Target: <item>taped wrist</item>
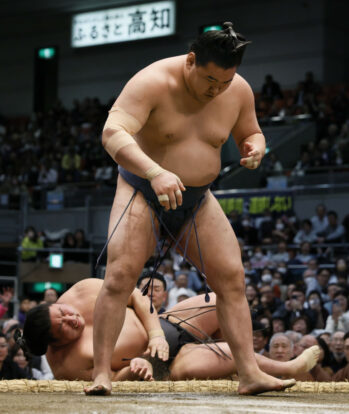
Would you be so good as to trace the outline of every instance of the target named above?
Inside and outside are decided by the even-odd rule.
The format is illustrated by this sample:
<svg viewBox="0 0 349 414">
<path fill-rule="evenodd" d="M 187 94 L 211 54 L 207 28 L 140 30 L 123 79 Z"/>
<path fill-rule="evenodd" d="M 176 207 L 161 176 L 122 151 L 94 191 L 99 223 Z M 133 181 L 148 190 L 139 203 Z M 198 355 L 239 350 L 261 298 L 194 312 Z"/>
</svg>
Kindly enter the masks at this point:
<svg viewBox="0 0 349 414">
<path fill-rule="evenodd" d="M 161 329 L 153 329 L 155 330 L 150 330 L 148 333 L 149 340 L 150 340 L 156 337 L 165 337 L 164 331 Z"/>
<path fill-rule="evenodd" d="M 104 146 L 109 155 L 114 159 L 116 155 L 119 150 L 127 145 L 132 144 L 136 144 L 136 142 L 132 136 L 140 130 L 142 126 L 140 122 L 135 118 L 120 108 L 116 107 L 112 107 L 104 127 L 103 132 L 109 135 Z"/>
<path fill-rule="evenodd" d="M 150 181 L 154 178 L 160 174 L 165 171 L 164 169 L 157 164 L 156 164 L 145 172 L 146 178 Z"/>
</svg>

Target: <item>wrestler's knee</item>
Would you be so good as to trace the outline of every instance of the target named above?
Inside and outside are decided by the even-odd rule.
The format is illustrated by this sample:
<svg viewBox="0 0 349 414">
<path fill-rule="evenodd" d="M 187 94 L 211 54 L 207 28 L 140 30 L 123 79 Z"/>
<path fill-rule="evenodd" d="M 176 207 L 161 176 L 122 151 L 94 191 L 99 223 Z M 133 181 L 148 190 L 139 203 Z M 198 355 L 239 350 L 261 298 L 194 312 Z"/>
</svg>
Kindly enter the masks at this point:
<svg viewBox="0 0 349 414">
<path fill-rule="evenodd" d="M 245 280 L 244 269 L 242 265 L 234 265 L 226 268 L 220 272 L 220 277 L 216 277 L 213 283 L 209 284 L 218 296 L 224 296 L 232 294 L 244 294 L 245 290 Z"/>
<path fill-rule="evenodd" d="M 128 261 L 123 261 L 123 262 L 116 260 L 108 263 L 105 280 L 104 281 L 104 288 L 111 294 L 125 294 L 129 295 L 135 287 L 135 285 L 141 271 L 141 270 L 132 263 Z"/>
<path fill-rule="evenodd" d="M 180 350 L 170 367 L 170 379 L 173 381 L 183 380 L 192 378 L 192 363 L 193 359 L 190 351 L 193 349 L 193 344 L 185 344 Z"/>
</svg>

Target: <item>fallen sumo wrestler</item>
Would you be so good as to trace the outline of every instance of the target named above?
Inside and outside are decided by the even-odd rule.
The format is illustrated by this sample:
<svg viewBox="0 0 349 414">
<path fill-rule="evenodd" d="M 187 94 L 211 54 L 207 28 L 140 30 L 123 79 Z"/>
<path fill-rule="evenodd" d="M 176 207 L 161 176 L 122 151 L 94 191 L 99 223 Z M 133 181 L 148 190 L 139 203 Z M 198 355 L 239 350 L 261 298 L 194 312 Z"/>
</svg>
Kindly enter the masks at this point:
<svg viewBox="0 0 349 414">
<path fill-rule="evenodd" d="M 236 364 L 227 343 L 222 340 L 217 318 L 215 304 L 216 297 L 214 293 L 210 293 L 211 304 L 207 305 L 204 300 L 204 294 L 182 301 L 160 317 L 161 328 L 153 329 L 156 325 L 157 313 L 149 314 L 149 298 L 142 295 L 136 288 L 129 302 L 134 309 L 127 307 L 124 325 L 114 349 L 111 364 L 111 377 L 113 381 L 128 380 L 154 380 L 153 369 L 148 357 L 144 357 L 144 352 L 156 362 L 155 355 L 162 361 L 168 361 L 168 377 L 162 379 L 178 380 L 195 379 L 216 379 L 229 378 L 236 373 Z M 22 346 L 27 346 L 33 354 L 45 354 L 56 379 L 75 380 L 91 380 L 93 368 L 93 313 L 96 299 L 103 282 L 98 279 L 86 279 L 77 283 L 61 296 L 57 302 L 51 305 L 43 304 L 29 311 L 24 328 L 23 338 L 17 338 Z M 284 378 L 296 377 L 312 368 L 317 362 L 319 355 L 319 348 L 314 346 L 304 351 L 296 360 L 285 362 L 275 361 L 258 354 L 256 356 L 259 367 L 269 374 Z M 296 380 L 283 380 L 281 389 L 294 385 Z M 101 388 L 100 393 L 104 394 L 105 390 Z"/>
</svg>

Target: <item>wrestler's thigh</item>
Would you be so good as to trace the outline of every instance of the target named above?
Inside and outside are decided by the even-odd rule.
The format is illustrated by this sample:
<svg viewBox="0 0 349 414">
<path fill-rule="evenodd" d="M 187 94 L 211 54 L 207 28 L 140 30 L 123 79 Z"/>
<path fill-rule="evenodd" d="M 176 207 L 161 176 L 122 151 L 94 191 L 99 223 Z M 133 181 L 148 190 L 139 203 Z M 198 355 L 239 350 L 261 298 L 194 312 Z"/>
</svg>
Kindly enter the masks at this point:
<svg viewBox="0 0 349 414">
<path fill-rule="evenodd" d="M 202 294 L 185 300 L 178 303 L 166 312 L 164 316 L 168 317 L 171 322 L 176 323 L 181 322 L 181 326 L 196 336 L 202 339 L 208 338 L 206 336 L 217 337 L 219 330 L 215 304 L 216 304 L 216 296 L 212 291 L 210 294 L 210 303 L 205 303 L 205 295 Z"/>
<path fill-rule="evenodd" d="M 219 290 L 224 288 L 224 282 L 229 283 L 232 279 L 241 278 L 243 273 L 240 248 L 233 230 L 228 220 L 216 199 L 211 192 L 208 192 L 205 201 L 197 213 L 196 220 L 197 230 L 200 249 L 204 264 L 204 269 L 210 285 L 213 290 L 217 293 Z M 201 269 L 199 251 L 194 231 L 192 229 L 189 239 L 188 255 L 193 261 L 199 269 Z"/>
<path fill-rule="evenodd" d="M 229 358 L 218 355 L 212 350 L 201 344 L 188 344 L 183 346 L 175 358 L 170 367 L 170 379 L 173 380 L 200 379 L 216 379 L 225 378 L 235 373 L 236 371 L 236 366 L 228 345 L 224 341 L 216 344 Z M 208 345 L 219 352 L 219 349 L 213 344 Z"/>
<path fill-rule="evenodd" d="M 119 175 L 117 188 L 110 216 L 108 232 L 108 237 L 112 233 L 117 222 L 120 220 L 117 228 L 108 245 L 108 264 L 112 262 L 124 262 L 128 263 L 136 268 L 142 267 L 153 252 L 155 247 L 155 238 L 153 232 L 149 207 L 142 194 L 138 192 L 126 211 L 125 210 L 134 192 L 134 188 L 131 186 Z M 119 218 L 125 213 L 121 219 Z"/>
</svg>

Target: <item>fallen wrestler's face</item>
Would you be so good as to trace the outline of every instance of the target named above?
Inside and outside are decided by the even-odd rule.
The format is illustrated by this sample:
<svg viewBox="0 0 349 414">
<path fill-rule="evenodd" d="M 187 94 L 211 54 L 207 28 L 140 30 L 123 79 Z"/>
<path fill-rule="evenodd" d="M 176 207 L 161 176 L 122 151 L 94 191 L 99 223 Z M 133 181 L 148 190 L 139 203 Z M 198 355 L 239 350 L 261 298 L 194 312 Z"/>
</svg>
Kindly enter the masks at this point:
<svg viewBox="0 0 349 414">
<path fill-rule="evenodd" d="M 210 62 L 204 66 L 197 66 L 195 63 L 195 54 L 191 58 L 192 51 L 188 56 L 188 61 L 187 65 L 188 71 L 188 75 L 189 89 L 196 99 L 202 102 L 209 102 L 217 96 L 225 91 L 230 85 L 235 75 L 237 68 L 236 66 L 231 68 L 225 69 L 216 65 L 214 62 Z"/>
<path fill-rule="evenodd" d="M 85 320 L 73 306 L 65 304 L 57 304 L 57 303 L 50 306 L 49 310 L 50 314 L 51 326 L 51 332 L 53 336 L 57 341 L 54 345 L 60 346 L 68 344 L 74 341 L 80 337 L 82 333 L 85 326 Z"/>
</svg>

